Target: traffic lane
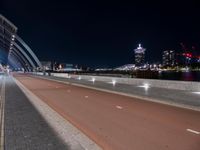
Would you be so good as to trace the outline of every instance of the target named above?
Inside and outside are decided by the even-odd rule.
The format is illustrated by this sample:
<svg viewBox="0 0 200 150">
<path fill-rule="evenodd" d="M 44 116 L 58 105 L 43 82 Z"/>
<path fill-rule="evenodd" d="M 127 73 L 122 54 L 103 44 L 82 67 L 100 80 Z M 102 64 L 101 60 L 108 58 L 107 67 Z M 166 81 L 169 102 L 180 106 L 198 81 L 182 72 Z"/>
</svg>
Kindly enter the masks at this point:
<svg viewBox="0 0 200 150">
<path fill-rule="evenodd" d="M 53 108 L 66 118 L 106 149 L 181 149 L 185 150 L 194 149 L 199 149 L 200 145 L 199 141 L 200 139 L 199 135 L 191 132 L 192 131 L 200 131 L 200 113 L 195 111 L 188 110 L 150 102 L 143 101 L 123 96 L 78 87 L 45 80 L 36 78 L 22 76 L 22 77 L 17 76 L 17 79 Z"/>
<path fill-rule="evenodd" d="M 149 88 L 144 87 L 144 85 L 136 85 L 120 84 L 116 82 L 115 86 L 111 83 L 99 81 L 92 82 L 91 80 L 78 79 L 70 78 L 71 79 L 66 78 L 50 76 L 38 76 L 38 77 L 56 80 L 66 82 L 81 84 L 88 86 L 92 86 L 93 87 L 106 89 L 108 90 L 120 92 L 133 95 L 136 95 L 148 98 L 155 99 L 161 102 L 178 105 L 190 108 L 200 109 L 200 95 L 198 94 L 193 93 L 199 91 L 192 91 L 178 90 L 161 88 L 153 87 L 150 86 Z"/>
</svg>

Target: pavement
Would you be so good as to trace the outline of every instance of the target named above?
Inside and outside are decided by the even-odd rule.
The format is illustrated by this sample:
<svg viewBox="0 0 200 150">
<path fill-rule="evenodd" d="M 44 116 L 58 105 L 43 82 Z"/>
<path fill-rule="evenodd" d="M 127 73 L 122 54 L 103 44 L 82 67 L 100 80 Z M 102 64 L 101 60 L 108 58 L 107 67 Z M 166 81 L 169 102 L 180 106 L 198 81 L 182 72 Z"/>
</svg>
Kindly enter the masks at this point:
<svg viewBox="0 0 200 150">
<path fill-rule="evenodd" d="M 6 84 L 5 85 L 5 107 L 4 112 L 5 116 L 4 123 L 4 149 L 7 150 L 45 150 L 43 149 L 50 150 L 57 150 L 55 149 L 64 150 L 69 150 L 68 145 L 67 145 L 61 141 L 57 135 L 46 122 L 44 119 L 32 105 L 24 94 L 21 90 L 10 77 L 6 76 L 4 78 Z"/>
<path fill-rule="evenodd" d="M 78 83 L 84 82 L 85 85 L 89 84 L 94 85 L 94 84 L 88 81 L 73 80 L 69 83 L 65 84 L 27 75 L 15 75 L 16 79 L 35 95 L 54 110 L 80 130 L 101 147 L 108 150 L 153 150 L 157 149 L 162 150 L 200 150 L 200 112 L 196 111 L 148 101 L 141 100 L 141 99 L 92 89 L 76 86 L 70 83 Z M 114 86 L 109 83 L 99 83 L 95 82 L 95 86 L 108 89 L 113 89 L 113 91 L 122 90 L 122 89 L 127 93 L 127 87 L 122 88 L 125 85 L 120 85 L 120 90 L 117 84 Z M 182 91 L 177 91 L 173 94 L 175 98 L 171 96 L 166 96 L 171 94 L 169 91 L 167 92 L 161 89 L 163 93 L 152 88 L 155 94 L 160 94 L 170 99 L 170 97 L 175 100 L 183 96 L 176 96 Z M 198 95 L 191 93 L 187 93 L 194 101 L 188 105 L 198 106 Z M 141 87 L 133 87 L 136 90 L 130 91 L 141 93 L 142 89 L 144 94 L 148 94 L 152 92 L 146 91 Z M 56 80 L 66 82 L 66 79 L 57 78 Z"/>
</svg>

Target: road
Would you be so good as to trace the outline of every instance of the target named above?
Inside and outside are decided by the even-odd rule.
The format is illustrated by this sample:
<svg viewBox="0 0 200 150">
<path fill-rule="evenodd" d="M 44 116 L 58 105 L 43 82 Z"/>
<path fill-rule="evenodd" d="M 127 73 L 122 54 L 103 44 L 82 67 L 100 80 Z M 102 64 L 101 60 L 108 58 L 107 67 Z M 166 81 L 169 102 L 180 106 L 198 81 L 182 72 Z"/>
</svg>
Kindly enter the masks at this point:
<svg viewBox="0 0 200 150">
<path fill-rule="evenodd" d="M 200 150 L 200 112 L 151 102 L 145 101 L 139 99 L 90 89 L 60 83 L 26 75 L 15 75 L 15 78 L 18 80 L 42 100 L 59 113 L 74 125 L 81 130 L 103 148 L 110 150 L 166 150 Z"/>
<path fill-rule="evenodd" d="M 75 84 L 79 84 L 95 88 L 107 90 L 119 93 L 122 93 L 126 95 L 130 95 L 134 97 L 142 97 L 143 101 L 145 99 L 161 103 L 183 107 L 193 109 L 200 110 L 200 93 L 197 89 L 197 91 L 181 90 L 169 89 L 156 87 L 150 86 L 147 89 L 143 84 L 139 85 L 135 84 L 131 85 L 127 84 L 121 84 L 117 82 L 114 86 L 111 82 L 99 81 L 92 82 L 92 80 L 87 80 L 76 78 L 66 78 L 51 76 L 37 76 L 39 77 L 47 79 L 59 81 L 64 82 L 69 82 Z"/>
</svg>

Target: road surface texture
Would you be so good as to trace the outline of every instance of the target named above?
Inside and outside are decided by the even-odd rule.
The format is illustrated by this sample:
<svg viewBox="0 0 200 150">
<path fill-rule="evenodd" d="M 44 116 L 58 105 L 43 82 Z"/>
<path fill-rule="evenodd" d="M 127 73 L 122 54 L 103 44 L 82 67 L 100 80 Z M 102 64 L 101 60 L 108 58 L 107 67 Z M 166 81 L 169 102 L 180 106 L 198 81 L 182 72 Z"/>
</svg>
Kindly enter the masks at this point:
<svg viewBox="0 0 200 150">
<path fill-rule="evenodd" d="M 57 136 L 57 135 L 51 128 L 37 111 L 32 105 L 24 94 L 21 90 L 10 77 L 6 76 L 5 77 L 1 77 L 1 78 L 0 82 L 5 81 L 5 102 L 4 115 L 5 113 L 4 128 L 5 132 L 4 133 L 4 149 L 7 150 L 68 150 L 68 146 L 61 141 Z"/>
<path fill-rule="evenodd" d="M 42 100 L 68 120 L 92 139 L 104 149 L 111 150 L 200 150 L 200 112 L 156 103 L 120 95 L 90 89 L 86 88 L 69 85 L 25 75 L 15 75 L 15 78 Z"/>
<path fill-rule="evenodd" d="M 136 96 L 136 95 L 140 97 L 149 99 L 162 103 L 170 104 L 193 109 L 200 110 L 200 91 L 190 91 L 180 90 L 168 89 L 164 88 L 152 87 L 146 88 L 142 86 L 123 84 L 116 83 L 115 87 L 110 83 L 99 81 L 95 81 L 94 83 L 90 81 L 82 79 L 81 80 L 77 79 L 69 78 L 71 79 L 66 78 L 50 76 L 37 76 L 39 77 L 54 80 L 65 82 L 67 82 L 84 85 L 92 87 L 97 88 L 103 89 L 116 92 L 124 93 L 130 95 Z"/>
</svg>

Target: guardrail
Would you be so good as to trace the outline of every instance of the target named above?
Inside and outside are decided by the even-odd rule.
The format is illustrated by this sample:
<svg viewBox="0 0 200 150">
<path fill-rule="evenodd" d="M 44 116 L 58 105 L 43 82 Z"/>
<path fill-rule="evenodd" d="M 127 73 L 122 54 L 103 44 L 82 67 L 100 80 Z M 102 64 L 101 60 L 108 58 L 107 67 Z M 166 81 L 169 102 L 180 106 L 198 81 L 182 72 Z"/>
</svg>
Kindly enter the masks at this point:
<svg viewBox="0 0 200 150">
<path fill-rule="evenodd" d="M 48 75 L 57 77 L 68 78 L 88 80 L 92 80 L 106 82 L 114 82 L 120 84 L 139 85 L 147 85 L 151 87 L 165 88 L 170 89 L 180 90 L 195 91 L 200 91 L 200 82 L 184 81 L 177 81 L 165 80 L 147 79 L 131 78 L 115 77 L 99 76 L 81 75 L 77 75 L 65 73 L 55 73 L 47 74 L 49 73 L 43 74 L 45 73 L 38 72 L 33 74 L 42 75 Z"/>
</svg>

